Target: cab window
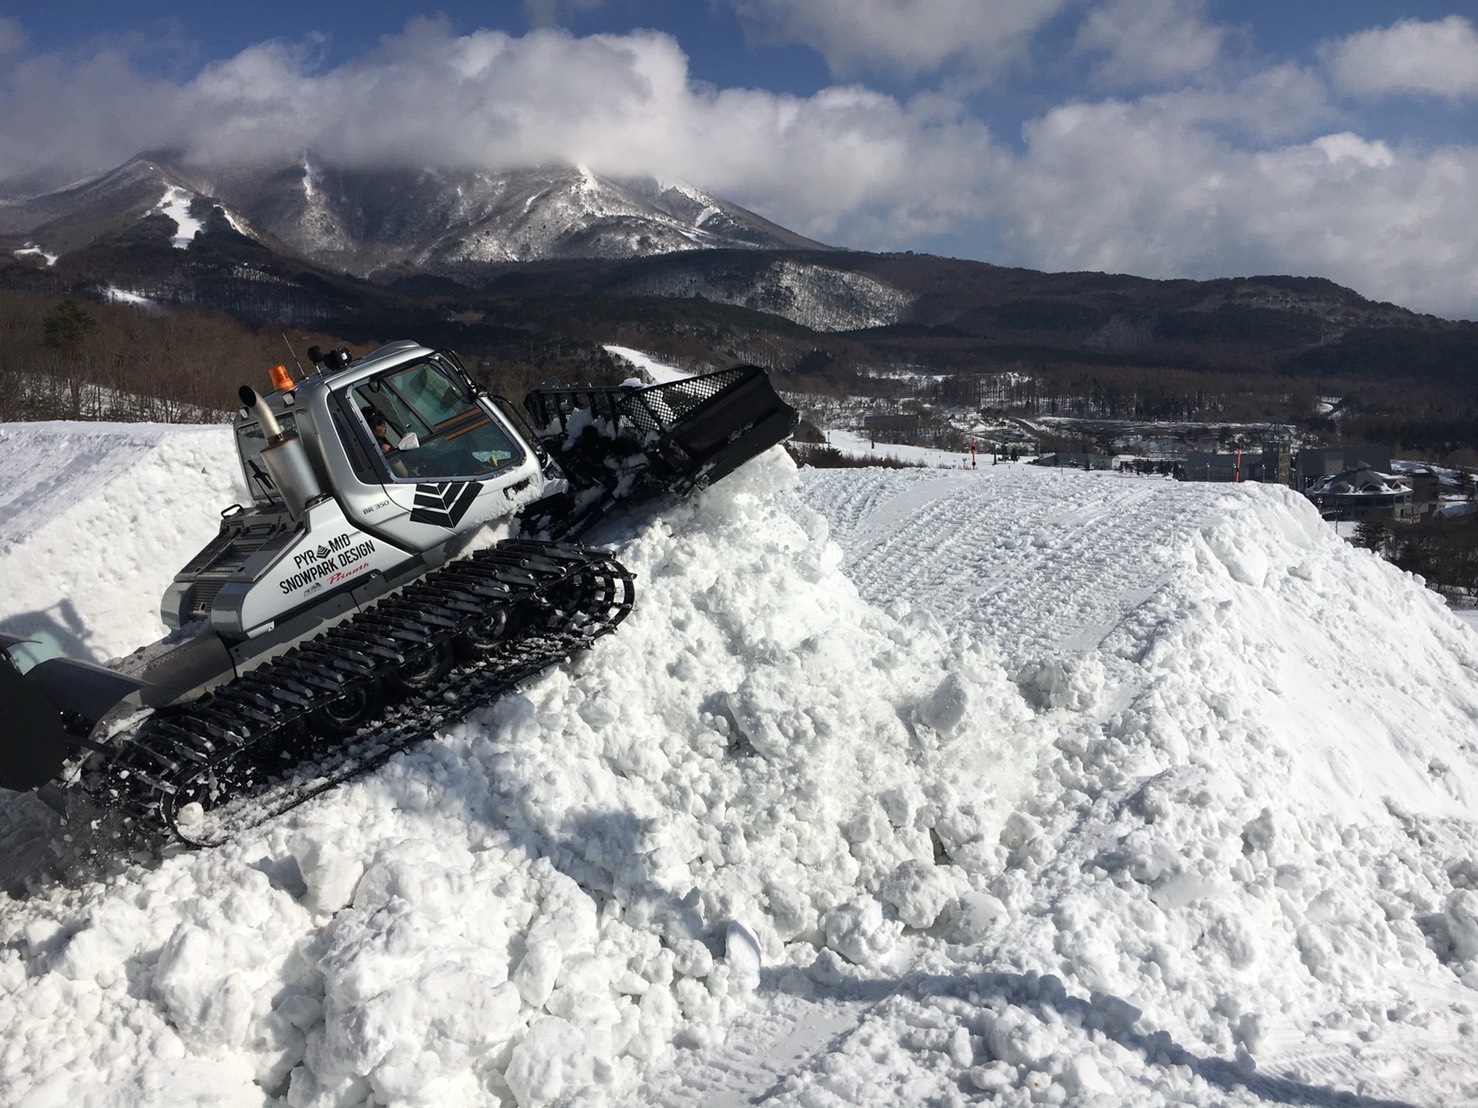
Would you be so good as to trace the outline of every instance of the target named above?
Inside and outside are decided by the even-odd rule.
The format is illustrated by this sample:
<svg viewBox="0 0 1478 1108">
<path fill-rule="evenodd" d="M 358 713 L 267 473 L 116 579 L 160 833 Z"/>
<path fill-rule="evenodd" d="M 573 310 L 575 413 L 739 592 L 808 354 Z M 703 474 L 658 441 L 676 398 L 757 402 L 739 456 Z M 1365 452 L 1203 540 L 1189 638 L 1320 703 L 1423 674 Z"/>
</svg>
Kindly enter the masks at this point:
<svg viewBox="0 0 1478 1108">
<path fill-rule="evenodd" d="M 410 480 L 459 478 L 479 479 L 522 459 L 521 448 L 467 392 L 465 382 L 436 360 L 430 358 L 353 387 L 350 397 L 379 453 L 395 478 Z"/>
<path fill-rule="evenodd" d="M 267 444 L 266 437 L 258 422 L 252 421 L 237 426 L 236 431 L 238 453 L 246 480 L 254 501 L 263 502 L 281 498 L 260 456 Z M 278 422 L 283 432 L 290 436 L 296 434 L 296 417 L 291 411 L 278 413 Z"/>
</svg>

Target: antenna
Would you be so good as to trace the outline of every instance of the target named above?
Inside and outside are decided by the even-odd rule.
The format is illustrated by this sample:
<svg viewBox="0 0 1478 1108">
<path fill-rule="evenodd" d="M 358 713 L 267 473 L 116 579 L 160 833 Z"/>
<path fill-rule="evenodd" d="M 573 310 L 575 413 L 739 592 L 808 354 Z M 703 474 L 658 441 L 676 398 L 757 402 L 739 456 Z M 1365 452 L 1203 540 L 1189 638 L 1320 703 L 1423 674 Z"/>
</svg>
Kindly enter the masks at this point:
<svg viewBox="0 0 1478 1108">
<path fill-rule="evenodd" d="M 281 336 L 287 346 L 297 368 L 299 376 L 303 376 L 304 372 L 290 341 L 285 332 L 281 332 Z"/>
</svg>

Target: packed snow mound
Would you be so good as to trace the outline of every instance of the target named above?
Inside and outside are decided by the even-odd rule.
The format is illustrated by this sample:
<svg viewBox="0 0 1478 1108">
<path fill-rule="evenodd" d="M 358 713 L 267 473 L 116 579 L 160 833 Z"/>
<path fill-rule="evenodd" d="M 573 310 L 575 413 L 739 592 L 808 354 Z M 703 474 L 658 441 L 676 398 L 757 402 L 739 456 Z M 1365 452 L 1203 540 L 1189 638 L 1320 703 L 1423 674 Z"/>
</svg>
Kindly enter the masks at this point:
<svg viewBox="0 0 1478 1108">
<path fill-rule="evenodd" d="M 30 653 L 36 657 L 63 654 L 103 662 L 164 635 L 156 604 L 179 568 L 219 530 L 219 510 L 247 496 L 228 429 L 162 424 L 48 422 L 0 424 L 0 561 L 6 582 L 0 629 L 38 640 Z"/>
<path fill-rule="evenodd" d="M 1439 815 L 1472 816 L 1478 808 L 1473 720 L 1478 719 L 1478 644 L 1436 595 L 1373 556 L 1341 540 L 1299 495 L 1278 486 L 1189 484 L 1008 466 L 982 479 L 925 470 L 821 473 L 805 484 L 804 500 L 832 518 L 836 538 L 848 552 L 845 570 L 874 603 L 917 605 L 956 628 L 983 631 L 1012 656 L 1027 695 L 1040 707 L 1106 707 L 1090 719 L 1152 741 L 1171 762 L 1197 761 L 1206 742 L 1219 760 L 1234 735 L 1245 745 L 1232 762 L 1240 776 L 1265 780 L 1273 769 L 1292 777 L 1277 784 L 1314 811 L 1382 818 L 1391 803 Z"/>
<path fill-rule="evenodd" d="M 1144 1104 L 1478 1102 L 1477 640 L 1413 579 L 1340 542 L 1301 498 L 1272 488 L 1193 485 L 1003 466 L 976 472 L 798 471 L 777 450 L 688 501 L 609 522 L 593 534 L 636 574 L 637 608 L 616 634 L 386 766 L 218 850 L 145 862 L 76 889 L 44 885 L 0 905 L 0 1081 L 16 1104 L 862 1104 L 957 1102 Z M 0 628 L 98 571 L 93 550 L 68 547 L 65 530 L 117 510 L 170 516 L 171 537 L 120 538 L 115 558 L 168 575 L 201 544 L 182 532 L 187 508 L 215 521 L 192 472 L 230 439 L 218 428 L 191 445 L 163 431 L 124 468 L 59 466 L 51 488 L 69 507 L 7 530 Z M 94 619 L 93 589 L 73 592 L 80 639 L 119 652 L 153 636 L 155 592 L 120 586 L 119 610 Z M 81 433 L 65 426 L 0 437 L 0 477 L 24 465 L 32 437 Z M 14 559 L 42 542 L 55 553 L 13 576 Z M 185 491 L 123 510 L 127 493 Z M 7 795 L 0 822 L 24 808 Z"/>
</svg>

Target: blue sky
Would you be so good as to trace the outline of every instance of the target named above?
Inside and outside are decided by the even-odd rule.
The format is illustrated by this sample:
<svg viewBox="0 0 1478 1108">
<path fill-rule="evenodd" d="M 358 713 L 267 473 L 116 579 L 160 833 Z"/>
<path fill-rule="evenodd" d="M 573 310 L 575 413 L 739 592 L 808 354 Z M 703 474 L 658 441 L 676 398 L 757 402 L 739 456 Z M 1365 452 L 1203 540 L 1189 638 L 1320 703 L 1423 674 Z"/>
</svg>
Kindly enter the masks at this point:
<svg viewBox="0 0 1478 1108">
<path fill-rule="evenodd" d="M 60 181 L 107 169 L 142 149 L 172 146 L 203 167 L 262 157 L 503 167 L 537 161 L 575 161 L 611 175 L 645 174 L 699 185 L 817 239 L 865 249 L 913 249 L 1033 268 L 1123 271 L 1159 277 L 1287 272 L 1328 276 L 1369 296 L 1448 316 L 1478 319 L 1478 7 L 1470 0 L 1340 0 L 543 0 L 508 3 L 231 4 L 95 3 L 88 1 L 13 6 L 0 13 L 0 177 Z"/>
</svg>

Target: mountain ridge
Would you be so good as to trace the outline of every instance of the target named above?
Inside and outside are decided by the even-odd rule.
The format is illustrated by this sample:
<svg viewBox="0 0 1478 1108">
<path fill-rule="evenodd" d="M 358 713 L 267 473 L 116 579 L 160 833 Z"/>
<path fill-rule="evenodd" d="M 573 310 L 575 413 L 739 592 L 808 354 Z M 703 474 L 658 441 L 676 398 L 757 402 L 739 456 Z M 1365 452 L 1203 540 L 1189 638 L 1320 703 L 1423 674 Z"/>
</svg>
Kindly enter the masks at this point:
<svg viewBox="0 0 1478 1108">
<path fill-rule="evenodd" d="M 483 264 L 580 257 L 620 258 L 707 248 L 826 248 L 732 203 L 687 185 L 601 177 L 580 166 L 553 166 L 498 172 L 430 168 L 413 170 L 334 166 L 311 158 L 210 169 L 184 166 L 167 152 L 145 153 L 96 178 L 9 205 L 0 219 L 0 231 L 26 237 L 51 254 L 87 245 L 103 232 L 119 233 L 157 209 L 161 196 L 177 189 L 187 191 L 192 206 L 219 206 L 260 242 L 354 276 L 369 278 L 399 269 L 453 276 Z"/>
<path fill-rule="evenodd" d="M 102 299 L 114 296 L 219 309 L 252 326 L 291 324 L 332 328 L 354 341 L 381 341 L 411 333 L 469 348 L 491 348 L 518 334 L 599 341 L 634 332 L 754 356 L 771 348 L 779 369 L 806 358 L 836 365 L 916 367 L 934 373 L 977 373 L 1061 366 L 1110 369 L 1404 379 L 1432 384 L 1465 384 L 1478 364 L 1478 324 L 1413 313 L 1314 276 L 1267 275 L 1195 280 L 1084 272 L 1050 273 L 910 252 L 868 253 L 813 242 L 697 189 L 653 181 L 610 182 L 573 166 L 530 169 L 493 177 L 464 171 L 331 168 L 306 160 L 211 171 L 183 167 L 169 157 L 142 155 L 104 175 L 26 201 L 0 204 L 0 286 Z"/>
</svg>

